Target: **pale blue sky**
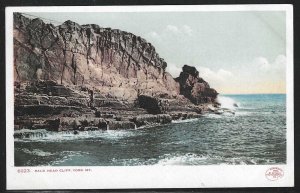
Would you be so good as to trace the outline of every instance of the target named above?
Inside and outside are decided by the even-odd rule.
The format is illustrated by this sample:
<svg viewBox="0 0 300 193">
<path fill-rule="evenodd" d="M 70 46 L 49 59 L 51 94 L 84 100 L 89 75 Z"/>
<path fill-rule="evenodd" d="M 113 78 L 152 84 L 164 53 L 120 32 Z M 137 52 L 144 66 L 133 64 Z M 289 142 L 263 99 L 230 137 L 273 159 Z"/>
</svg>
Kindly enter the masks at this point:
<svg viewBox="0 0 300 193">
<path fill-rule="evenodd" d="M 67 20 L 71 20 L 80 24 L 97 24 L 102 27 L 109 27 L 131 32 L 144 38 L 155 46 L 156 50 L 160 55 L 168 64 L 168 70 L 174 77 L 178 76 L 182 66 L 185 64 L 196 66 L 199 71 L 201 76 L 207 80 L 211 86 L 216 88 L 221 93 L 280 93 L 285 92 L 285 71 L 286 59 L 285 61 L 286 49 L 285 12 L 274 11 L 254 12 L 237 12 L 230 11 L 226 12 L 162 12 L 124 13 L 30 13 L 38 16 L 63 22 Z"/>
</svg>

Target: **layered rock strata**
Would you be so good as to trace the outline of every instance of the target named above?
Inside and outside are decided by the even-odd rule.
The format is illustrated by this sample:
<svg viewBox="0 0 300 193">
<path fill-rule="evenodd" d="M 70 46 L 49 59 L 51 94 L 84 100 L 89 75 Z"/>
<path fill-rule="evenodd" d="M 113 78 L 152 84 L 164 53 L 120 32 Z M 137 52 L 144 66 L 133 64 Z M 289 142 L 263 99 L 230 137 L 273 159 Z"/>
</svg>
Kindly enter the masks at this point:
<svg viewBox="0 0 300 193">
<path fill-rule="evenodd" d="M 71 21 L 66 21 L 62 25 L 56 26 L 44 23 L 41 19 L 29 19 L 17 13 L 14 16 L 14 42 L 15 80 L 20 82 L 37 80 L 46 81 L 50 80 L 63 85 L 87 85 L 101 90 L 104 95 L 109 95 L 124 99 L 131 100 L 135 99 L 137 95 L 142 94 L 172 96 L 178 95 L 179 90 L 179 86 L 168 72 L 165 71 L 167 64 L 159 55 L 155 50 L 154 46 L 142 38 L 131 33 L 115 29 L 106 28 L 102 28 L 97 25 L 80 25 Z"/>
<path fill-rule="evenodd" d="M 133 129 L 138 127 L 169 123 L 175 119 L 183 119 L 199 117 L 208 110 L 208 105 L 216 105 L 215 100 L 218 93 L 210 87 L 208 83 L 199 77 L 198 71 L 193 67 L 185 65 L 179 77 L 175 79 L 166 71 L 167 63 L 159 55 L 152 44 L 140 37 L 130 33 L 115 29 L 103 28 L 96 25 L 79 25 L 71 21 L 67 21 L 57 26 L 45 23 L 39 19 L 29 19 L 18 13 L 14 13 L 14 64 L 15 96 L 15 129 L 45 129 L 53 131 L 71 130 L 78 131 L 92 130 Z"/>
</svg>

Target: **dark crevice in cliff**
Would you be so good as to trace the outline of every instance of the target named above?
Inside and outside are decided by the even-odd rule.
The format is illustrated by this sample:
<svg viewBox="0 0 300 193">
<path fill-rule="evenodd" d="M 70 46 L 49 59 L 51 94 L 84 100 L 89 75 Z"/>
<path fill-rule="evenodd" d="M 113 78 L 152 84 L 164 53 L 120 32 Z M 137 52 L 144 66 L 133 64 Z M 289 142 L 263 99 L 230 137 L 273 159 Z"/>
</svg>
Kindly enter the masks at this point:
<svg viewBox="0 0 300 193">
<path fill-rule="evenodd" d="M 72 57 L 72 61 L 71 66 L 73 70 L 73 84 L 76 85 L 76 77 L 77 67 L 76 62 L 75 55 L 73 52 Z"/>
<path fill-rule="evenodd" d="M 89 29 L 86 29 L 86 33 L 88 41 L 87 46 L 87 55 L 86 53 L 87 66 L 89 63 L 89 57 L 90 47 L 90 43 L 91 39 L 90 41 L 91 37 L 91 29 L 87 28 Z"/>
</svg>

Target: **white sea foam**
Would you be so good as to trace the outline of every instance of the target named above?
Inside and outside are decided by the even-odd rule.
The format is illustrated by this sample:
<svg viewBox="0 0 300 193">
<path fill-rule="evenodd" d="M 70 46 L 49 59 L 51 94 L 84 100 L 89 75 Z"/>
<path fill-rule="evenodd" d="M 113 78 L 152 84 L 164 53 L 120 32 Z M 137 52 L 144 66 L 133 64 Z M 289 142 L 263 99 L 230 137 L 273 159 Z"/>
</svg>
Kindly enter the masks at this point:
<svg viewBox="0 0 300 193">
<path fill-rule="evenodd" d="M 44 157 L 45 156 L 50 156 L 55 154 L 49 152 L 45 152 L 39 149 L 36 149 L 30 150 L 26 148 L 22 149 L 22 151 L 28 154 L 40 156 Z"/>
<path fill-rule="evenodd" d="M 139 135 L 140 133 L 136 131 L 130 130 L 108 130 L 110 131 L 106 131 L 102 132 L 102 133 L 101 137 L 109 139 L 120 139 L 133 136 Z"/>
<path fill-rule="evenodd" d="M 46 132 L 46 130 L 44 129 L 38 129 L 34 130 L 26 129 L 21 129 L 19 130 L 15 130 L 14 133 L 24 133 L 28 132 L 29 133 L 33 133 Z"/>
<path fill-rule="evenodd" d="M 190 153 L 186 153 L 188 154 L 181 155 L 177 155 L 167 154 L 162 157 L 158 162 L 156 165 L 197 165 L 201 163 L 205 163 L 207 159 L 209 159 L 210 158 L 206 156 L 202 156 Z"/>
<path fill-rule="evenodd" d="M 239 102 L 236 101 L 232 98 L 225 96 L 218 96 L 217 101 L 218 102 L 220 103 L 220 111 L 219 109 L 220 114 L 208 114 L 204 115 L 205 117 L 214 118 L 222 118 L 226 117 L 227 118 L 231 118 L 237 116 L 247 116 L 252 114 L 255 112 L 250 111 L 253 110 L 254 108 L 249 107 L 245 107 L 241 106 Z M 251 110 L 249 111 L 247 111 L 247 110 Z"/>
<path fill-rule="evenodd" d="M 204 117 L 215 119 L 228 118 L 234 118 L 235 116 L 235 114 L 226 112 L 225 112 L 221 114 L 214 114 L 208 113 L 210 114 L 205 114 Z"/>
<path fill-rule="evenodd" d="M 192 119 L 178 120 L 172 120 L 172 123 L 181 123 L 194 122 L 200 119 L 198 118 L 194 118 Z"/>
<path fill-rule="evenodd" d="M 240 106 L 239 105 L 234 99 L 233 99 L 229 97 L 222 96 L 218 96 L 217 101 L 218 102 L 221 104 L 221 108 L 234 110 L 236 109 L 236 105 Z"/>
<path fill-rule="evenodd" d="M 76 134 L 72 131 L 53 132 L 44 130 L 46 131 L 30 133 L 28 136 L 24 136 L 23 138 L 15 138 L 15 141 L 25 141 L 23 142 L 32 141 L 50 141 L 48 142 L 54 141 L 52 142 L 59 141 L 74 140 L 83 139 L 88 139 L 90 138 L 95 139 L 99 138 L 100 139 L 106 139 L 117 140 L 135 135 L 139 135 L 140 133 L 136 131 L 117 130 L 97 131 L 80 131 Z"/>
<path fill-rule="evenodd" d="M 267 163 L 272 163 L 272 161 L 268 160 L 265 160 L 249 158 L 226 158 L 221 156 L 203 155 L 199 155 L 192 153 L 186 153 L 188 154 L 181 155 L 167 154 L 161 157 L 157 164 L 155 165 L 163 165 L 161 166 L 170 165 L 212 165 L 210 164 L 217 165 L 215 164 L 224 165 L 255 165 L 262 161 L 264 162 L 267 161 Z"/>
<path fill-rule="evenodd" d="M 123 159 L 118 159 L 114 158 L 111 160 L 114 165 L 130 166 L 145 165 L 150 165 L 156 160 L 154 159 L 144 160 L 139 158 Z"/>
<path fill-rule="evenodd" d="M 216 119 L 217 118 L 218 119 L 224 117 L 222 115 L 216 114 L 205 114 L 204 117 L 212 118 Z"/>
</svg>

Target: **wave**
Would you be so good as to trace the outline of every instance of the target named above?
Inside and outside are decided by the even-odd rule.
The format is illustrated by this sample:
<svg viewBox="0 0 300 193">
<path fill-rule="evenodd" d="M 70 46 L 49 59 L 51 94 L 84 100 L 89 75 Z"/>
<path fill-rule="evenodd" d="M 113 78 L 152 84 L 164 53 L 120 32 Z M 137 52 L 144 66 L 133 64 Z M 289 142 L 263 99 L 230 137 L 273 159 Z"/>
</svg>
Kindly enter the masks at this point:
<svg viewBox="0 0 300 193">
<path fill-rule="evenodd" d="M 14 132 L 15 134 L 24 133 L 34 133 L 47 132 L 47 130 L 43 129 L 29 130 L 31 129 L 21 129 L 19 130 L 15 130 Z"/>
<path fill-rule="evenodd" d="M 145 159 L 141 158 L 121 159 L 117 159 L 115 158 L 111 160 L 114 166 L 115 165 L 129 166 L 148 165 L 158 166 L 175 165 L 198 165 L 195 163 L 200 163 L 201 161 L 204 165 L 206 159 L 208 159 L 204 156 L 198 156 L 194 154 L 190 154 L 182 155 L 183 156 L 177 155 L 166 154 L 164 155 L 157 157 L 159 158 L 155 158 Z"/>
<path fill-rule="evenodd" d="M 67 131 L 55 132 L 43 130 L 39 130 L 41 131 L 27 132 L 26 130 L 26 134 L 22 135 L 18 135 L 20 136 L 14 140 L 17 142 L 40 141 L 43 142 L 53 142 L 70 140 L 91 139 L 102 139 L 117 140 L 122 139 L 128 137 L 135 136 L 141 134 L 141 133 L 137 131 L 122 130 L 118 130 L 96 131 L 80 131 L 76 134 L 72 131 Z"/>
<path fill-rule="evenodd" d="M 218 119 L 224 117 L 223 115 L 219 114 L 206 114 L 203 116 L 209 118 Z"/>
<path fill-rule="evenodd" d="M 251 165 L 266 164 L 270 164 L 275 163 L 275 161 L 268 159 L 250 158 L 246 157 L 230 158 L 226 158 L 221 156 L 203 155 L 199 155 L 192 153 L 188 153 L 186 154 L 181 155 L 167 154 L 161 157 L 161 159 L 154 165 L 160 165 L 164 166 L 171 165 Z"/>
<path fill-rule="evenodd" d="M 36 149 L 30 150 L 26 148 L 20 150 L 24 151 L 22 152 L 29 154 L 38 156 L 42 156 L 42 157 L 54 155 L 54 154 L 49 152 L 45 152 L 39 149 Z"/>
<path fill-rule="evenodd" d="M 217 98 L 217 102 L 221 104 L 221 108 L 227 109 L 234 110 L 239 106 L 239 103 L 238 103 L 233 99 L 229 97 L 222 96 L 218 96 Z"/>
<path fill-rule="evenodd" d="M 229 118 L 233 118 L 237 115 L 236 114 L 230 113 L 224 112 L 226 113 L 218 114 L 213 114 L 211 113 L 203 115 L 203 116 L 207 118 L 218 119 Z"/>
<path fill-rule="evenodd" d="M 167 154 L 163 156 L 164 157 L 160 159 L 156 165 L 164 165 L 162 166 L 169 165 L 199 165 L 200 163 L 204 164 L 208 158 L 209 157 L 204 156 L 200 156 L 195 154 L 189 153 L 188 154 L 182 155 L 175 155 Z"/>
<path fill-rule="evenodd" d="M 194 122 L 200 119 L 198 118 L 194 118 L 192 119 L 178 120 L 172 120 L 172 123 L 181 123 Z"/>
<path fill-rule="evenodd" d="M 155 161 L 155 159 L 153 158 L 147 160 L 140 158 L 123 159 L 119 159 L 113 158 L 111 161 L 113 165 L 118 166 L 133 166 L 150 165 L 154 165 Z"/>
</svg>

